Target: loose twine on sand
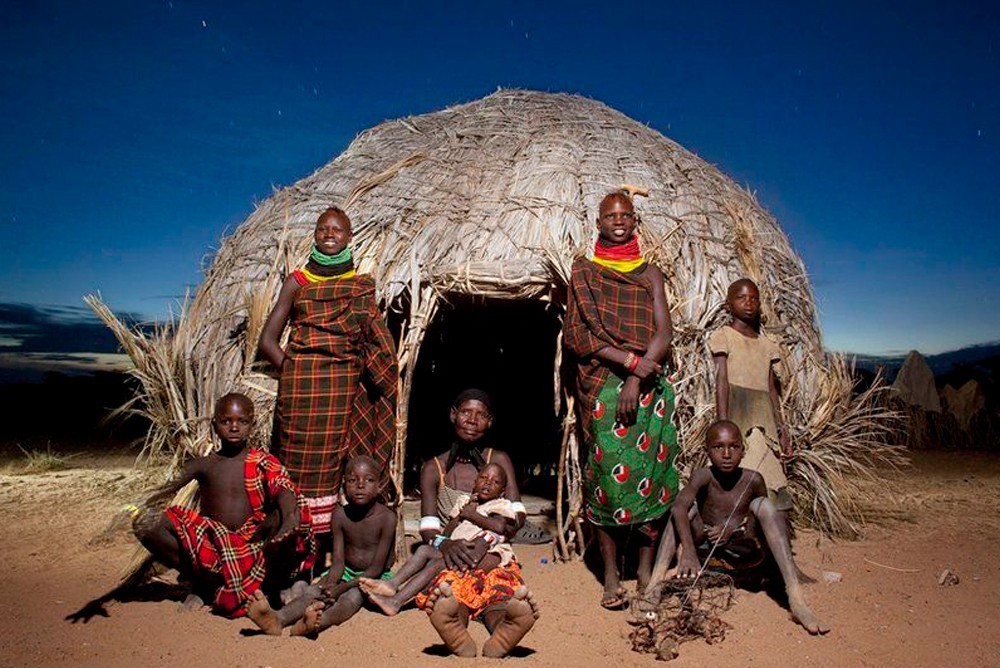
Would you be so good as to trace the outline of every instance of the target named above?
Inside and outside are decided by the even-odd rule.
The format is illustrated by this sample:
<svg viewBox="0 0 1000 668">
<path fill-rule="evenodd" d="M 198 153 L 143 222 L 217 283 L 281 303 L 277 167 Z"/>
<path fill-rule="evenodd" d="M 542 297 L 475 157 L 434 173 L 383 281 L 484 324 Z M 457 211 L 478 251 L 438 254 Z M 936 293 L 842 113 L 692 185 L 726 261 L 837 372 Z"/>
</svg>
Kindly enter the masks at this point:
<svg viewBox="0 0 1000 668">
<path fill-rule="evenodd" d="M 687 582 L 675 577 L 664 583 L 658 593 L 658 599 L 651 607 L 648 602 L 628 621 L 633 628 L 629 635 L 633 651 L 656 654 L 657 660 L 671 660 L 679 656 L 679 645 L 700 637 L 710 644 L 723 641 L 730 626 L 721 619 L 721 614 L 730 608 L 735 597 L 735 583 L 729 575 L 706 570 L 714 554 L 724 538 L 720 531 L 692 581 Z M 749 489 L 752 476 L 748 476 L 722 527 L 728 526 Z"/>
</svg>

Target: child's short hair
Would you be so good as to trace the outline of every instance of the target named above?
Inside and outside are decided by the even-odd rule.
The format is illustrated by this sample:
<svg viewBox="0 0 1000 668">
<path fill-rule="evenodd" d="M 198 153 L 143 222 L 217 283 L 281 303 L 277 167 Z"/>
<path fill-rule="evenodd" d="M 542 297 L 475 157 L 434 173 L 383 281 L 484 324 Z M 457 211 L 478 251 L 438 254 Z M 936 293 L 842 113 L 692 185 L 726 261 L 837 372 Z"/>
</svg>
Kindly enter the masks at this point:
<svg viewBox="0 0 1000 668">
<path fill-rule="evenodd" d="M 742 445 L 742 433 L 740 427 L 733 421 L 726 419 L 721 419 L 714 422 L 708 427 L 705 433 L 705 444 L 708 445 L 712 434 L 723 428 L 728 428 L 733 430 Z"/>
<path fill-rule="evenodd" d="M 380 479 L 382 477 L 382 473 L 381 469 L 372 457 L 362 454 L 351 456 L 346 462 L 344 466 L 344 473 L 345 475 L 359 465 L 364 464 L 370 466 Z"/>
<path fill-rule="evenodd" d="M 730 299 L 738 288 L 745 285 L 751 286 L 759 292 L 760 292 L 759 286 L 750 278 L 744 277 L 734 281 L 727 287 L 727 300 Z"/>
<path fill-rule="evenodd" d="M 237 392 L 230 392 L 219 398 L 215 404 L 213 411 L 213 416 L 218 415 L 225 405 L 232 402 L 238 402 L 251 417 L 254 413 L 254 403 L 247 395 Z"/>
<path fill-rule="evenodd" d="M 501 473 L 505 486 L 508 481 L 507 471 L 499 464 L 495 462 L 488 462 L 480 469 L 479 474 L 483 473 L 487 468 L 494 467 Z"/>
</svg>

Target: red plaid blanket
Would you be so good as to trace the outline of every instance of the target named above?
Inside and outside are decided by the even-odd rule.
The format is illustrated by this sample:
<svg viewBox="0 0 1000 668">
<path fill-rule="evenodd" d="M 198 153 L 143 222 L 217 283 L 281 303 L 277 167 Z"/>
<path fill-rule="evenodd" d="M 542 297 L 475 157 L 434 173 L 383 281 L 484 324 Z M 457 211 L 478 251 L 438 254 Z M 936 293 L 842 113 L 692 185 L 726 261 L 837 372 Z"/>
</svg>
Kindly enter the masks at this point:
<svg viewBox="0 0 1000 668">
<path fill-rule="evenodd" d="M 165 511 L 175 530 L 181 544 L 197 571 L 222 577 L 223 583 L 216 593 L 213 604 L 216 611 L 234 617 L 245 615 L 244 606 L 254 592 L 260 588 L 266 574 L 263 541 L 250 541 L 270 510 L 276 508 L 277 495 L 282 489 L 297 493 L 285 469 L 275 457 L 259 449 L 248 452 L 245 468 L 245 487 L 252 513 L 237 531 L 231 530 L 218 521 L 201 515 L 196 511 L 179 506 L 171 506 Z M 300 523 L 294 546 L 296 557 L 302 557 L 298 572 L 305 572 L 312 567 L 315 556 L 309 511 L 302 498 L 298 497 Z"/>
</svg>

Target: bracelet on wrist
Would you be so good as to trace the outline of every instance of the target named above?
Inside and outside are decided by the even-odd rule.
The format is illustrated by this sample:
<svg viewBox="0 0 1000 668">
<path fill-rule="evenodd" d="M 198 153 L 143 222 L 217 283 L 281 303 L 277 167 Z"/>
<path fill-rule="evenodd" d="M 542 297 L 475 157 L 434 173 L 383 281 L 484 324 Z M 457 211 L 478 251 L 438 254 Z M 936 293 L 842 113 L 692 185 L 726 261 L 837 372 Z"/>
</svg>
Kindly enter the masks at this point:
<svg viewBox="0 0 1000 668">
<path fill-rule="evenodd" d="M 623 365 L 628 372 L 633 372 L 637 367 L 641 359 L 632 352 L 628 352 Z"/>
</svg>

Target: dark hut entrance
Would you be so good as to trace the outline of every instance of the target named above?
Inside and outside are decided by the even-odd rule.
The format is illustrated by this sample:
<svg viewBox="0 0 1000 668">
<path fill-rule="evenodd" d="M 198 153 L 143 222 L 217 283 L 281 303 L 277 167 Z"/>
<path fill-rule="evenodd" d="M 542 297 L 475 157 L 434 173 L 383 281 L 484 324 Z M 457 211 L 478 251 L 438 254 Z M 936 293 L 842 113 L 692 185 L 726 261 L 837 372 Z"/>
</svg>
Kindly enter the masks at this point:
<svg viewBox="0 0 1000 668">
<path fill-rule="evenodd" d="M 555 479 L 561 441 L 561 416 L 556 414 L 554 378 L 555 359 L 562 307 L 540 300 L 487 299 L 451 293 L 442 299 L 437 313 L 424 335 L 414 373 L 410 402 L 404 487 L 409 490 L 416 486 L 419 467 L 426 459 L 447 449 L 452 437 L 451 425 L 447 419 L 451 401 L 458 392 L 468 387 L 477 387 L 488 392 L 494 403 L 495 420 L 491 432 L 493 444 L 511 454 L 523 492 L 555 498 Z"/>
</svg>

